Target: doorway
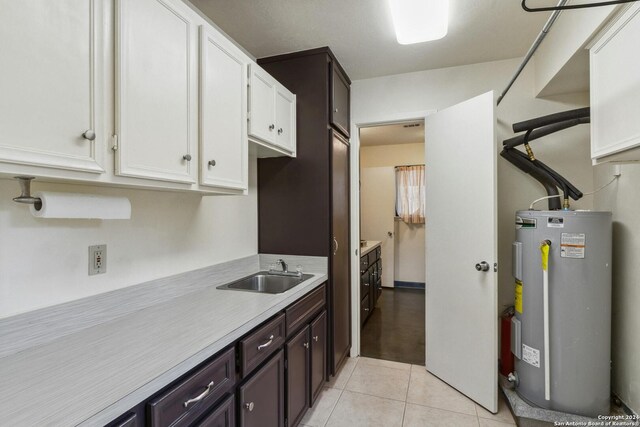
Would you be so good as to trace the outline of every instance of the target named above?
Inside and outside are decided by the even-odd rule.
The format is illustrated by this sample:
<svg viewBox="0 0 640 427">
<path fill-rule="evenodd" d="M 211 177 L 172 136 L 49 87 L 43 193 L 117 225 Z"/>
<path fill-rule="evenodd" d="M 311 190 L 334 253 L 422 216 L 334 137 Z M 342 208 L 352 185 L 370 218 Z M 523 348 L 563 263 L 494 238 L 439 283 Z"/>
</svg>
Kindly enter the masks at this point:
<svg viewBox="0 0 640 427">
<path fill-rule="evenodd" d="M 425 278 L 424 165 L 425 150 L 424 119 L 369 126 L 363 126 L 358 129 L 359 143 L 359 178 L 360 198 L 359 202 L 360 256 L 360 294 L 359 298 L 360 318 L 360 356 L 419 365 L 425 365 Z"/>
</svg>

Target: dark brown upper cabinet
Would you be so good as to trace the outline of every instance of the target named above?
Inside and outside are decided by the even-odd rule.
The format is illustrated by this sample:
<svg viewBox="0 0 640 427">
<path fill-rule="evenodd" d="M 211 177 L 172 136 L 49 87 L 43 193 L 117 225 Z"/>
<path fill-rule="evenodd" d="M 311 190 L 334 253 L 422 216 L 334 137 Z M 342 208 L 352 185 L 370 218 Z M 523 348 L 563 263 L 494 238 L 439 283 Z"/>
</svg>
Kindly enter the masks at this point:
<svg viewBox="0 0 640 427">
<path fill-rule="evenodd" d="M 331 124 L 345 136 L 348 138 L 350 137 L 350 83 L 348 79 L 338 66 L 336 62 L 331 63 L 331 95 L 330 110 Z"/>
</svg>

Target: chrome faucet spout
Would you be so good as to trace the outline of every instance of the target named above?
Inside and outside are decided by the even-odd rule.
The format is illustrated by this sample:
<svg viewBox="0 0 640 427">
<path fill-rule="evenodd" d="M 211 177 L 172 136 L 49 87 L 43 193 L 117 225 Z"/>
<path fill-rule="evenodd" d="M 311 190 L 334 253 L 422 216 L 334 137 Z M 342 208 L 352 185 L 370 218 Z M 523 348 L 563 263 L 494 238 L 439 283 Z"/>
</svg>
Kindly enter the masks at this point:
<svg viewBox="0 0 640 427">
<path fill-rule="evenodd" d="M 286 262 L 282 259 L 278 259 L 277 262 L 277 263 L 281 265 L 282 271 L 282 272 L 287 273 L 288 271 L 288 266 Z"/>
</svg>

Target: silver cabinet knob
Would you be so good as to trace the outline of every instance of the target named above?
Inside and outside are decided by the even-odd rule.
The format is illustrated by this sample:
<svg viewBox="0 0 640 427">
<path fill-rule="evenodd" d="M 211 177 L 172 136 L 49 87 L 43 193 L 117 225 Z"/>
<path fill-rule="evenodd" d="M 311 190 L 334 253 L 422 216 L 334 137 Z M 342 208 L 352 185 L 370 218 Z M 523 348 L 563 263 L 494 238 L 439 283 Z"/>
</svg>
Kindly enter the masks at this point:
<svg viewBox="0 0 640 427">
<path fill-rule="evenodd" d="M 309 342 L 307 342 L 302 345 L 307 349 L 309 349 Z"/>
<path fill-rule="evenodd" d="M 335 108 L 334 111 L 336 113 L 339 111 L 338 108 Z"/>
<path fill-rule="evenodd" d="M 272 123 L 269 127 L 269 130 L 272 131 L 275 129 L 275 125 L 273 124 Z"/>
<path fill-rule="evenodd" d="M 244 408 L 248 410 L 249 412 L 253 411 L 254 407 L 254 402 L 244 403 Z"/>
<path fill-rule="evenodd" d="M 90 141 L 94 141 L 96 138 L 96 134 L 94 130 L 90 129 L 88 130 L 87 130 L 82 134 L 83 138 Z"/>
<path fill-rule="evenodd" d="M 483 261 L 475 265 L 475 269 L 478 271 L 486 272 L 489 271 L 490 267 L 488 263 L 485 261 Z"/>
<path fill-rule="evenodd" d="M 369 308 L 364 308 L 364 311 L 368 312 L 369 310 Z"/>
<path fill-rule="evenodd" d="M 318 342 L 319 338 L 319 336 L 314 336 L 313 339 L 315 342 Z"/>
<path fill-rule="evenodd" d="M 183 159 L 187 161 L 191 161 L 192 160 L 192 156 L 189 154 L 187 154 L 183 156 Z"/>
<path fill-rule="evenodd" d="M 214 160 L 210 160 L 208 163 L 208 165 L 213 167 L 214 166 L 216 165 L 216 161 Z"/>
<path fill-rule="evenodd" d="M 279 128 L 277 132 L 278 134 L 279 135 L 283 133 L 283 129 L 281 128 Z"/>
</svg>

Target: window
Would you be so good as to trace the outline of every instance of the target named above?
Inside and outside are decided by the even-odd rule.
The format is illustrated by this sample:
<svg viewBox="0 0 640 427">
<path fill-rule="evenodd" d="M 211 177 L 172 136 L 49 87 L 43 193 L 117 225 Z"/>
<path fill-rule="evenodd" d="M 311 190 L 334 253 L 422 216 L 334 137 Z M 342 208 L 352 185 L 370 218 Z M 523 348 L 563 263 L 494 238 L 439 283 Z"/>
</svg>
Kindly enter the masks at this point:
<svg viewBox="0 0 640 427">
<path fill-rule="evenodd" d="M 403 221 L 409 224 L 425 224 L 425 165 L 415 165 L 413 166 L 399 166 L 395 168 L 396 180 L 396 215 Z"/>
</svg>

